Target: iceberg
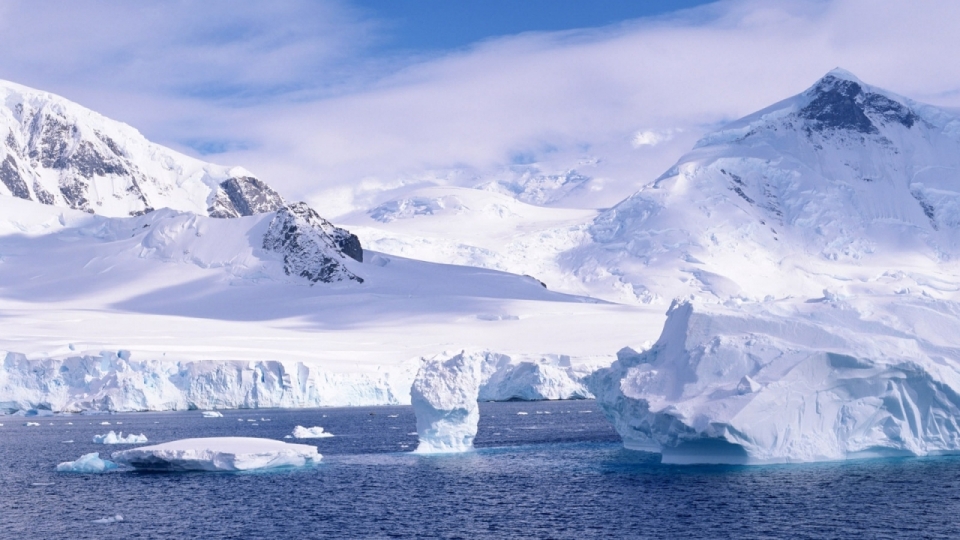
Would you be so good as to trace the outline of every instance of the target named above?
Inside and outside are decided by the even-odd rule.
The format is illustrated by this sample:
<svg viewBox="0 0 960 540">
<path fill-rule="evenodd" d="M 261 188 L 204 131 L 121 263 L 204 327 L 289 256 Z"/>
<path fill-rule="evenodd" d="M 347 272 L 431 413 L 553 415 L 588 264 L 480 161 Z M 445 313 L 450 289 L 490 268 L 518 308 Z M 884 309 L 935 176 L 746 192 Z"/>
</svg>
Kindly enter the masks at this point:
<svg viewBox="0 0 960 540">
<path fill-rule="evenodd" d="M 416 416 L 419 441 L 416 453 L 441 453 L 471 451 L 477 430 L 479 415 L 477 400 L 480 388 L 482 355 L 462 352 L 448 359 L 437 357 L 423 360 L 411 388 L 411 400 Z"/>
<path fill-rule="evenodd" d="M 118 434 L 111 430 L 111 431 L 103 435 L 94 435 L 93 442 L 99 444 L 140 444 L 148 442 L 147 437 L 141 433 L 140 435 L 130 434 L 125 437 L 123 436 L 122 431 Z"/>
<path fill-rule="evenodd" d="M 313 446 L 287 443 L 270 439 L 243 437 L 215 437 L 186 439 L 115 452 L 111 456 L 118 463 L 142 470 L 169 471 L 246 471 L 281 468 L 302 467 L 319 463 L 322 457 Z"/>
<path fill-rule="evenodd" d="M 83 455 L 75 461 L 64 462 L 57 465 L 56 470 L 60 472 L 87 473 L 100 473 L 117 468 L 117 464 L 112 461 L 101 459 L 98 452 Z"/>
<path fill-rule="evenodd" d="M 743 304 L 740 308 L 673 302 L 660 338 L 648 352 L 622 349 L 613 365 L 588 377 L 586 381 L 627 448 L 662 453 L 662 462 L 680 464 L 707 463 L 754 464 L 822 461 L 884 456 L 917 456 L 960 452 L 960 363 L 960 349 L 950 346 L 943 334 L 960 332 L 951 303 L 923 300 L 865 298 L 846 301 Z"/>
<path fill-rule="evenodd" d="M 332 437 L 335 435 L 324 431 L 324 427 L 317 426 L 308 428 L 297 425 L 292 432 L 292 436 L 299 439 L 308 438 L 323 438 Z"/>
<path fill-rule="evenodd" d="M 207 418 L 222 418 L 223 416 L 222 412 L 216 411 L 202 411 L 202 417 Z"/>
</svg>

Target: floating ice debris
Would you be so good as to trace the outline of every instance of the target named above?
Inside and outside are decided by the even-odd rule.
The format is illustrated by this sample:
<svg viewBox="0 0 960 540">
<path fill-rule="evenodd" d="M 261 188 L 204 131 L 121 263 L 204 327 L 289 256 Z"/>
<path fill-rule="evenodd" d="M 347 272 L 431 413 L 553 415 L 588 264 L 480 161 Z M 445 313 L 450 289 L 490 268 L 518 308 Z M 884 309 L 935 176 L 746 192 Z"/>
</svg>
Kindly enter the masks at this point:
<svg viewBox="0 0 960 540">
<path fill-rule="evenodd" d="M 257 420 L 255 419 L 248 419 L 245 421 L 250 422 L 254 422 Z"/>
<path fill-rule="evenodd" d="M 291 434 L 290 436 L 289 434 L 282 437 L 285 439 L 289 439 L 293 438 Z"/>
<path fill-rule="evenodd" d="M 59 472 L 90 473 L 100 473 L 117 468 L 117 464 L 108 460 L 104 460 L 99 457 L 99 453 L 95 452 L 93 453 L 85 454 L 75 461 L 59 463 L 55 469 Z"/>
<path fill-rule="evenodd" d="M 332 437 L 335 435 L 324 431 L 324 427 L 317 426 L 308 428 L 297 425 L 292 432 L 293 437 L 300 439 L 305 438 L 321 438 Z"/>
<path fill-rule="evenodd" d="M 108 421 L 104 421 L 99 424 L 101 425 L 110 425 L 112 424 Z"/>
<path fill-rule="evenodd" d="M 388 415 L 388 418 L 396 418 L 400 415 L 394 414 L 390 415 Z"/>
<path fill-rule="evenodd" d="M 40 424 L 36 422 L 27 422 L 23 425 L 26 426 L 40 426 Z"/>
<path fill-rule="evenodd" d="M 244 420 L 245 419 L 239 418 L 238 417 L 238 422 L 243 422 Z"/>
<path fill-rule="evenodd" d="M 43 487 L 55 485 L 55 483 L 51 482 L 35 482 L 30 484 L 31 486 L 36 487 Z"/>
<path fill-rule="evenodd" d="M 524 411 L 520 411 L 515 414 L 519 415 L 528 415 L 528 413 Z"/>
<path fill-rule="evenodd" d="M 207 418 L 222 418 L 223 416 L 222 412 L 216 411 L 202 411 L 202 417 Z"/>
<path fill-rule="evenodd" d="M 122 422 L 118 421 L 114 423 L 117 425 L 122 425 Z"/>
<path fill-rule="evenodd" d="M 116 515 L 109 517 L 93 520 L 93 523 L 106 524 L 120 522 L 124 521 L 124 517 L 120 514 L 116 514 Z"/>
<path fill-rule="evenodd" d="M 243 437 L 216 437 L 187 439 L 115 452 L 111 456 L 119 463 L 145 470 L 170 471 L 242 471 L 277 468 L 300 467 L 318 463 L 322 457 L 314 446 L 287 443 L 270 439 Z"/>
<path fill-rule="evenodd" d="M 102 435 L 94 435 L 93 442 L 99 444 L 140 444 L 148 442 L 147 437 L 141 433 L 140 435 L 130 434 L 125 437 L 123 436 L 122 431 L 118 434 L 111 430 L 109 433 Z"/>
<path fill-rule="evenodd" d="M 74 443 L 74 440 L 65 440 L 67 441 L 63 441 L 61 442 L 67 444 Z"/>
<path fill-rule="evenodd" d="M 258 426 L 260 424 L 255 422 L 250 425 L 254 426 Z"/>
<path fill-rule="evenodd" d="M 65 424 L 69 425 L 73 425 L 73 424 L 72 422 L 68 422 Z"/>
</svg>

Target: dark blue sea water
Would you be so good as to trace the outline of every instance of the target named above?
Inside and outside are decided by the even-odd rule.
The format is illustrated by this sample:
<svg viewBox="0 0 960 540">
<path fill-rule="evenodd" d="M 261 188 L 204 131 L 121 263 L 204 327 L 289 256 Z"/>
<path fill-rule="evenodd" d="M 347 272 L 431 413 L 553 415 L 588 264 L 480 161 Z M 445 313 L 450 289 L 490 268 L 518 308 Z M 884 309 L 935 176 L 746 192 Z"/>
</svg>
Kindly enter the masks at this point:
<svg viewBox="0 0 960 540">
<path fill-rule="evenodd" d="M 408 453 L 416 447 L 415 420 L 410 407 L 228 411 L 222 419 L 205 419 L 197 412 L 30 418 L 0 417 L 0 533 L 0 538 L 435 538 L 960 538 L 960 458 L 876 460 L 843 463 L 760 467 L 680 467 L 659 465 L 658 456 L 622 450 L 617 437 L 592 402 L 482 403 L 478 450 L 465 455 L 426 457 Z M 113 429 L 146 434 L 152 442 L 203 436 L 254 436 L 281 438 L 296 425 L 323 426 L 337 437 L 312 440 L 324 456 L 322 466 L 305 470 L 247 474 L 203 473 L 152 474 L 129 472 L 83 475 L 54 472 L 55 465 L 93 451 L 109 452 L 126 447 L 93 445 L 91 436 Z M 123 522 L 97 524 L 93 521 L 120 513 Z M 41 422 L 39 427 L 22 426 L 27 420 Z"/>
</svg>

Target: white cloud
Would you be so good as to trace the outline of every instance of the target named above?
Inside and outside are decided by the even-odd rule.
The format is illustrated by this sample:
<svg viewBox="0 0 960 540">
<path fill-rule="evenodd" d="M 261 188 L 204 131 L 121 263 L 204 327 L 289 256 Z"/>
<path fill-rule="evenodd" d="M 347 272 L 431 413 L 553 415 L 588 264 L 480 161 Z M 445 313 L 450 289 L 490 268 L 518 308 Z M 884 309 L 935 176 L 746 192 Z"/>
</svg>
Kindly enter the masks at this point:
<svg viewBox="0 0 960 540">
<path fill-rule="evenodd" d="M 804 90 L 830 69 L 841 65 L 867 82 L 914 98 L 948 106 L 960 106 L 960 65 L 944 56 L 960 48 L 960 34 L 952 28 L 960 17 L 958 2 L 891 3 L 868 0 L 738 0 L 721 2 L 681 14 L 597 30 L 524 35 L 485 42 L 468 50 L 433 58 L 372 57 L 367 46 L 377 40 L 377 25 L 338 3 L 237 4 L 183 3 L 63 3 L 5 3 L 0 14 L 0 45 L 9 53 L 0 58 L 0 76 L 59 93 L 139 127 L 147 136 L 166 144 L 195 140 L 242 142 L 211 158 L 221 163 L 242 164 L 293 197 L 306 197 L 331 215 L 374 200 L 378 185 L 390 190 L 399 180 L 421 178 L 425 171 L 463 170 L 470 174 L 437 176 L 468 179 L 511 163 L 518 155 L 531 156 L 548 168 L 567 169 L 588 158 L 599 162 L 583 172 L 602 179 L 603 189 L 591 202 L 605 206 L 659 175 L 707 130 Z M 206 39 L 207 24 L 220 39 Z M 647 143 L 642 153 L 633 150 L 636 143 Z M 54 4 L 65 13 L 50 15 Z"/>
</svg>

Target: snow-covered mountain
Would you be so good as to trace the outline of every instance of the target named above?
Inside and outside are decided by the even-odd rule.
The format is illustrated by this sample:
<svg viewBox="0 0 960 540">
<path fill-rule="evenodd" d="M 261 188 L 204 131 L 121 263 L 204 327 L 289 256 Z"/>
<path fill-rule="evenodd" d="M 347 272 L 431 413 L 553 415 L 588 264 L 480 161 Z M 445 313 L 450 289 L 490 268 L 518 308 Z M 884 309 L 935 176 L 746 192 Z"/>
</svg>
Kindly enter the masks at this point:
<svg viewBox="0 0 960 540">
<path fill-rule="evenodd" d="M 283 205 L 282 197 L 265 183 L 240 167 L 229 168 L 200 161 L 148 141 L 134 128 L 107 118 L 58 96 L 0 80 L 0 194 L 112 217 L 138 215 L 160 208 L 168 208 L 216 217 L 236 217 L 274 211 Z"/>
<path fill-rule="evenodd" d="M 596 218 L 590 229 L 591 241 L 564 255 L 567 265 L 585 280 L 620 288 L 624 298 L 655 304 L 675 299 L 659 341 L 648 351 L 621 350 L 617 363 L 591 376 L 588 384 L 628 447 L 662 453 L 665 461 L 677 463 L 762 463 L 846 459 L 867 456 L 918 455 L 960 452 L 960 332 L 960 120 L 953 114 L 867 85 L 846 71 L 834 70 L 804 92 L 710 133 L 661 178 Z"/>
<path fill-rule="evenodd" d="M 819 295 L 824 288 L 870 288 L 882 281 L 887 289 L 925 290 L 930 294 L 953 292 L 955 286 L 939 287 L 933 283 L 952 274 L 960 248 L 960 120 L 955 115 L 862 83 L 847 71 L 834 70 L 804 92 L 730 124 L 704 137 L 691 152 L 653 183 L 597 217 L 590 228 L 591 242 L 565 255 L 565 266 L 588 282 L 602 282 L 623 292 L 621 299 L 668 304 L 672 297 L 698 295 L 726 301 L 732 298 L 751 300 L 790 295 Z"/>
</svg>

